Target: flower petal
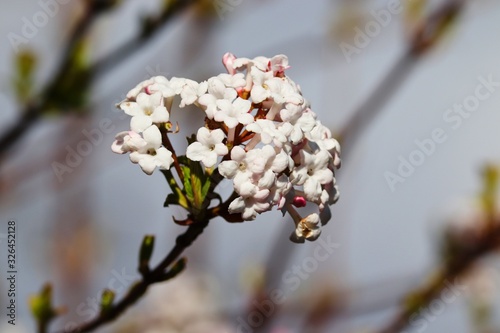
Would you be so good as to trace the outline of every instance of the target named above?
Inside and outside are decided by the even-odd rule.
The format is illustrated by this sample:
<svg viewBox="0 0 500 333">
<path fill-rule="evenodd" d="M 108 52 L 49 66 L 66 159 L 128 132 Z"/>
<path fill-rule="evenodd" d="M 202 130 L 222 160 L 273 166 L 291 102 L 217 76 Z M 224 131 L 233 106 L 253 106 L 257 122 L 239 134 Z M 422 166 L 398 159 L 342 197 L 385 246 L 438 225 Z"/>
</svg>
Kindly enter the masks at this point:
<svg viewBox="0 0 500 333">
<path fill-rule="evenodd" d="M 193 142 L 193 143 L 189 145 L 187 149 L 186 156 L 190 159 L 194 161 L 199 161 L 203 160 L 210 151 L 206 146 L 199 142 Z"/>
<path fill-rule="evenodd" d="M 138 115 L 133 117 L 132 117 L 130 125 L 131 125 L 132 132 L 133 131 L 138 132 L 142 132 L 146 129 L 152 125 L 152 121 L 151 117 L 143 115 Z"/>
<path fill-rule="evenodd" d="M 150 145 L 155 148 L 159 148 L 160 147 L 162 142 L 161 133 L 157 126 L 153 125 L 144 130 L 143 135 L 144 140 Z"/>
</svg>

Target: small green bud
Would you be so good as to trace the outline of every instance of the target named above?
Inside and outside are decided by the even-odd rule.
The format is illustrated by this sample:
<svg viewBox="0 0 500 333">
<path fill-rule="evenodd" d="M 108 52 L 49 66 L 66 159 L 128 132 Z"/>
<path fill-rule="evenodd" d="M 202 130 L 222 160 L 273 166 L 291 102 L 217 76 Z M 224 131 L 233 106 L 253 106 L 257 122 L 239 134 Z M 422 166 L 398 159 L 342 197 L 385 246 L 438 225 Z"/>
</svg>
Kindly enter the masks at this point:
<svg viewBox="0 0 500 333">
<path fill-rule="evenodd" d="M 102 294 L 101 299 L 100 308 L 101 306 L 101 312 L 105 312 L 112 308 L 115 297 L 115 293 L 111 290 L 107 289 L 105 289 Z"/>
<path fill-rule="evenodd" d="M 146 235 L 143 240 L 140 250 L 139 257 L 139 270 L 141 274 L 145 275 L 150 272 L 149 271 L 149 262 L 151 258 L 153 252 L 155 240 L 155 236 L 153 235 Z"/>
</svg>

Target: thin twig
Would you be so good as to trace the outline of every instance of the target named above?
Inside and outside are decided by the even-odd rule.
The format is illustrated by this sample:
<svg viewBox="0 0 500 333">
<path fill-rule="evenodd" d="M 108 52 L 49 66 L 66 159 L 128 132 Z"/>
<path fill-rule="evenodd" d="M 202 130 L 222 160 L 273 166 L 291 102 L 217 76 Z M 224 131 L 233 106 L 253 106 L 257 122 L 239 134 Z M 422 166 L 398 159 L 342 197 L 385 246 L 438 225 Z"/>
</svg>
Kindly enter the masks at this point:
<svg viewBox="0 0 500 333">
<path fill-rule="evenodd" d="M 428 275 L 433 277 L 430 283 L 410 293 L 410 298 L 419 300 L 412 305 L 404 305 L 402 310 L 395 316 L 388 325 L 376 333 L 397 333 L 409 325 L 410 317 L 422 308 L 424 308 L 440 295 L 441 292 L 447 287 L 446 282 L 452 282 L 472 268 L 476 261 L 497 250 L 500 246 L 500 221 L 496 220 L 494 226 L 483 233 L 482 237 L 477 240 L 474 246 L 462 250 L 456 256 L 445 262 L 435 273 Z"/>
<path fill-rule="evenodd" d="M 70 63 L 72 51 L 86 35 L 93 22 L 100 12 L 93 10 L 84 15 L 77 25 L 65 49 L 63 59 L 60 67 L 50 84 L 44 89 L 41 97 L 36 105 L 29 105 L 21 112 L 22 116 L 5 134 L 0 137 L 0 158 L 24 136 L 33 125 L 36 124 L 43 114 L 49 96 L 53 91 L 66 77 L 67 67 Z M 177 14 L 197 2 L 197 0 L 178 0 L 173 2 L 156 18 L 150 19 L 146 29 L 142 31 L 134 38 L 109 55 L 90 66 L 88 70 L 91 80 L 94 80 L 115 68 L 132 55 L 140 50 L 140 47 L 149 41 Z"/>
<path fill-rule="evenodd" d="M 47 98 L 43 98 L 35 103 L 29 103 L 21 113 L 21 117 L 5 134 L 0 137 L 0 158 L 19 140 L 25 135 L 32 126 L 38 122 L 47 103 Z M 87 6 L 85 14 L 79 20 L 74 29 L 64 50 L 61 65 L 54 77 L 44 90 L 45 97 L 48 97 L 64 76 L 75 48 L 79 43 L 86 33 L 99 13 L 93 10 L 91 6 Z"/>
<path fill-rule="evenodd" d="M 464 7 L 465 0 L 451 0 L 441 6 L 417 27 L 410 44 L 408 48 L 378 85 L 376 90 L 353 112 L 349 120 L 340 133 L 339 138 L 342 145 L 342 159 L 345 161 L 361 137 L 362 132 L 366 129 L 381 112 L 386 104 L 402 85 L 402 84 L 409 76 L 423 55 L 439 42 L 449 22 L 458 16 Z"/>
<path fill-rule="evenodd" d="M 372 124 L 374 119 L 380 115 L 385 105 L 409 76 L 418 62 L 426 52 L 439 42 L 444 32 L 444 28 L 449 21 L 457 17 L 462 10 L 466 0 L 450 0 L 434 11 L 417 28 L 410 42 L 406 52 L 399 58 L 371 95 L 353 112 L 351 117 L 340 133 L 339 140 L 342 146 L 342 158 L 344 162 L 354 148 L 362 133 Z M 289 227 L 285 225 L 279 233 L 280 239 L 276 240 L 274 250 L 266 264 L 266 276 L 264 289 L 258 292 L 264 294 L 257 297 L 265 297 L 273 284 L 277 282 L 285 270 L 296 246 L 284 242 L 282 235 L 288 232 Z M 260 328 L 265 328 L 272 321 L 272 316 L 266 316 Z M 281 253 L 278 265 L 274 259 L 277 253 Z"/>
<path fill-rule="evenodd" d="M 95 77 L 101 76 L 112 70 L 130 57 L 130 55 L 136 53 L 145 44 L 160 33 L 161 29 L 177 15 L 192 5 L 196 4 L 200 0 L 175 0 L 157 17 L 146 20 L 145 27 L 136 37 L 122 45 L 110 54 L 93 64 L 90 69 L 95 75 Z"/>
<path fill-rule="evenodd" d="M 210 218 L 205 219 L 207 220 L 199 221 L 189 226 L 186 232 L 177 237 L 175 246 L 159 264 L 148 274 L 144 276 L 142 280 L 136 282 L 122 299 L 105 312 L 98 315 L 95 319 L 80 326 L 72 329 L 61 331 L 58 333 L 79 333 L 90 332 L 114 320 L 124 313 L 128 308 L 137 302 L 146 292 L 151 285 L 173 278 L 176 274 L 168 274 L 171 272 L 165 272 L 166 269 L 173 265 L 183 252 L 203 233 L 204 229 L 208 226 Z"/>
<path fill-rule="evenodd" d="M 403 84 L 403 82 L 407 79 L 418 62 L 419 57 L 414 55 L 411 51 L 407 51 L 400 57 L 377 86 L 377 89 L 362 103 L 360 107 L 355 110 L 349 120 L 343 128 L 339 135 L 339 140 L 342 146 L 342 156 L 343 164 L 350 157 L 350 153 L 361 138 L 363 133 L 381 113 L 387 103 Z"/>
<path fill-rule="evenodd" d="M 182 184 L 184 181 L 184 175 L 181 169 L 179 161 L 177 155 L 173 146 L 168 136 L 168 131 L 163 129 L 161 130 L 162 138 L 162 142 L 165 147 L 172 153 L 172 156 L 174 167 L 178 176 Z"/>
</svg>

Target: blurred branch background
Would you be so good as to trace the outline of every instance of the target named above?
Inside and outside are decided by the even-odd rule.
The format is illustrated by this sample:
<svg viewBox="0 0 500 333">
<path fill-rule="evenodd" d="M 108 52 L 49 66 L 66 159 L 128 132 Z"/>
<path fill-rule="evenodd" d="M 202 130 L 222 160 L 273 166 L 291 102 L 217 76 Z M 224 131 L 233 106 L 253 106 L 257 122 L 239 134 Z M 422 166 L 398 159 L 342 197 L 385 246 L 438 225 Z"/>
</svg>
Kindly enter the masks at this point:
<svg viewBox="0 0 500 333">
<path fill-rule="evenodd" d="M 344 162 L 339 174 L 341 198 L 322 237 L 338 245 L 323 262 L 316 259 L 317 242 L 301 246 L 289 243 L 290 224 L 276 214 L 245 225 L 214 224 L 189 254 L 189 270 L 175 280 L 152 290 L 138 307 L 103 332 L 171 332 L 389 332 L 412 331 L 498 332 L 498 288 L 500 281 L 494 253 L 498 245 L 497 195 L 490 172 L 484 172 L 484 188 L 495 189 L 480 195 L 480 170 L 499 161 L 498 130 L 500 96 L 495 91 L 472 112 L 459 112 L 452 108 L 474 94 L 478 77 L 500 79 L 498 35 L 500 8 L 495 1 L 404 1 L 398 14 L 390 12 L 391 1 L 318 1 L 314 4 L 297 1 L 272 0 L 72 1 L 35 2 L 19 1 L 5 9 L 0 29 L 8 41 L 1 53 L 3 123 L 0 127 L 0 193 L 3 221 L 13 217 L 20 223 L 20 325 L 13 329 L 6 324 L 0 329 L 32 332 L 34 323 L 25 301 L 47 281 L 53 282 L 55 303 L 67 305 L 67 313 L 53 324 L 61 328 L 90 319 L 96 312 L 101 289 L 108 286 L 122 295 L 135 277 L 136 251 L 144 234 L 158 234 L 158 260 L 182 230 L 170 221 L 181 212 L 161 208 L 167 190 L 160 179 L 144 176 L 109 152 L 114 133 L 124 129 L 126 120 L 112 109 L 137 82 L 153 75 L 184 76 L 199 80 L 221 72 L 220 57 L 229 50 L 239 56 L 288 54 L 292 67 L 289 74 L 300 83 L 313 108 L 341 138 Z M 434 143 L 436 149 L 406 176 L 401 174 L 401 158 L 408 160 L 435 129 L 442 129 L 448 140 Z M 186 113 L 175 115 L 182 127 L 175 144 L 185 145 L 185 137 L 201 122 Z M 446 302 L 441 293 L 458 277 L 462 278 L 455 300 Z M 273 291 L 281 291 L 287 301 L 275 303 Z M 387 171 L 403 179 L 390 186 Z M 90 142 L 89 153 L 80 154 L 84 142 Z"/>
</svg>

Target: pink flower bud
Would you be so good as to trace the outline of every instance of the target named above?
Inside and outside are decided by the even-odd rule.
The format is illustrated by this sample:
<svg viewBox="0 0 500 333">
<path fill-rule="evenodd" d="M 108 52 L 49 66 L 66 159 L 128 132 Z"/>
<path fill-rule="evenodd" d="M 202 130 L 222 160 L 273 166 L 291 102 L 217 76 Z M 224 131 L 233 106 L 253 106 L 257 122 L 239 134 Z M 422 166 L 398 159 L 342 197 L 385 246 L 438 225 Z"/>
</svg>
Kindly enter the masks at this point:
<svg viewBox="0 0 500 333">
<path fill-rule="evenodd" d="M 236 56 L 229 52 L 224 54 L 222 62 L 223 64 L 226 68 L 229 74 L 233 75 L 236 74 L 236 71 L 234 67 L 233 66 L 234 61 L 236 58 Z"/>
<path fill-rule="evenodd" d="M 306 206 L 307 202 L 305 198 L 301 196 L 295 196 L 292 203 L 295 207 L 301 208 Z"/>
</svg>

